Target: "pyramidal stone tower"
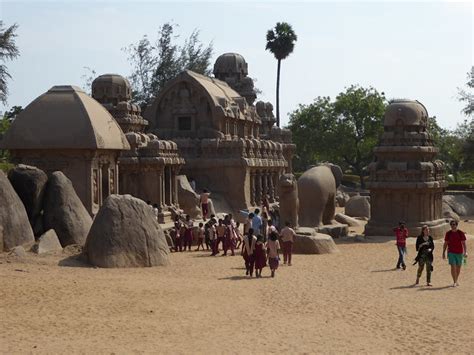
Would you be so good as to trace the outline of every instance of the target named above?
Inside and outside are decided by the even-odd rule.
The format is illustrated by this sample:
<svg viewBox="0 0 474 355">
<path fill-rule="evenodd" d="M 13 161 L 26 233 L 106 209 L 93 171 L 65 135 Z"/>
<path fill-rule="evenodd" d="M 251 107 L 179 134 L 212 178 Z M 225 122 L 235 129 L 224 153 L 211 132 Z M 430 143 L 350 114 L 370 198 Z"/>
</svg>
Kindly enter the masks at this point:
<svg viewBox="0 0 474 355">
<path fill-rule="evenodd" d="M 443 162 L 435 159 L 438 152 L 428 132 L 429 118 L 428 113 L 424 105 L 417 101 L 405 100 L 394 100 L 386 109 L 384 121 L 384 132 L 378 146 L 374 148 L 375 161 L 369 165 L 370 176 L 368 186 L 371 198 L 371 218 L 365 228 L 365 235 L 392 235 L 399 221 L 405 221 L 411 236 L 419 235 L 422 225 L 428 225 L 433 238 L 441 238 L 449 227 L 442 215 L 442 195 L 447 184 L 445 180 L 445 166 Z"/>
</svg>

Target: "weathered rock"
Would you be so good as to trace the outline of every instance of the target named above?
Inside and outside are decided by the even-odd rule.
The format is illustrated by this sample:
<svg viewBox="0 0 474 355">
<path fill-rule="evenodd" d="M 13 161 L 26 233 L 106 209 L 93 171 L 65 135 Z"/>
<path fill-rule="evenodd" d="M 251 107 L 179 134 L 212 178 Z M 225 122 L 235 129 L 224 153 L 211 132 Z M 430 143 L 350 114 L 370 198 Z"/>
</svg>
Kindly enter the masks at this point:
<svg viewBox="0 0 474 355">
<path fill-rule="evenodd" d="M 2 171 L 0 171 L 0 224 L 3 228 L 3 241 L 2 246 L 4 251 L 26 243 L 34 242 L 34 237 L 25 208 L 23 204 L 10 183 L 8 179 Z"/>
<path fill-rule="evenodd" d="M 452 209 L 450 205 L 443 200 L 442 207 L 442 213 L 444 218 L 451 220 L 453 220 L 453 219 L 459 222 L 461 219 L 459 215 Z"/>
<path fill-rule="evenodd" d="M 128 195 L 111 195 L 105 201 L 95 218 L 86 241 L 85 252 L 91 264 L 100 267 L 112 268 L 119 267 L 143 267 L 163 265 L 169 264 L 169 248 L 164 234 L 148 205 L 141 200 Z"/>
<path fill-rule="evenodd" d="M 352 196 L 347 202 L 345 208 L 345 215 L 352 217 L 361 217 L 370 218 L 370 204 L 368 198 L 364 196 Z"/>
<path fill-rule="evenodd" d="M 33 246 L 32 251 L 38 254 L 42 254 L 51 252 L 60 251 L 63 249 L 61 245 L 58 237 L 53 229 L 50 229 L 42 235 L 40 237 L 37 241 Z"/>
<path fill-rule="evenodd" d="M 178 199 L 180 208 L 183 209 L 184 213 L 191 216 L 192 219 L 197 219 L 202 218 L 202 212 L 200 204 L 200 197 L 192 188 L 186 176 L 184 175 L 178 175 L 176 178 L 177 182 L 178 194 Z"/>
<path fill-rule="evenodd" d="M 325 225 L 317 227 L 318 234 L 319 233 L 326 234 L 331 236 L 333 238 L 340 238 L 345 237 L 347 236 L 349 232 L 348 226 L 347 224 L 343 224 L 335 223 L 337 224 Z"/>
<path fill-rule="evenodd" d="M 71 182 L 62 172 L 56 171 L 49 178 L 45 191 L 43 207 L 44 207 L 44 226 L 45 230 L 54 229 L 63 247 L 72 244 L 79 244 L 83 245 L 93 221 L 77 195 Z"/>
<path fill-rule="evenodd" d="M 44 193 L 44 189 L 48 179 L 47 175 L 41 170 L 35 167 L 20 164 L 8 172 L 8 177 L 14 189 L 23 203 L 31 225 L 34 228 L 42 217 L 41 213 L 42 207 L 42 202 Z"/>
<path fill-rule="evenodd" d="M 336 202 L 339 207 L 345 207 L 345 205 L 350 198 L 349 194 L 342 191 L 338 189 L 336 193 Z"/>
<path fill-rule="evenodd" d="M 334 253 L 339 251 L 331 236 L 324 234 L 320 233 L 316 233 L 314 229 L 310 228 L 298 228 L 296 231 L 296 235 L 293 247 L 294 254 L 325 254 Z"/>
<path fill-rule="evenodd" d="M 460 216 L 474 216 L 474 200 L 464 195 L 444 195 L 442 200 L 452 208 L 454 212 Z"/>
<path fill-rule="evenodd" d="M 11 249 L 10 254 L 13 255 L 20 257 L 26 257 L 27 255 L 27 254 L 23 246 L 16 246 Z"/>
<path fill-rule="evenodd" d="M 293 174 L 281 174 L 278 187 L 279 191 L 279 212 L 280 222 L 283 226 L 287 221 L 293 226 L 298 226 L 298 214 L 299 206 L 298 193 L 298 189 L 297 182 Z"/>
<path fill-rule="evenodd" d="M 352 227 L 361 226 L 361 224 L 357 219 L 353 218 L 341 213 L 337 213 L 335 216 L 335 220 L 340 223 L 345 224 L 346 224 Z"/>
</svg>

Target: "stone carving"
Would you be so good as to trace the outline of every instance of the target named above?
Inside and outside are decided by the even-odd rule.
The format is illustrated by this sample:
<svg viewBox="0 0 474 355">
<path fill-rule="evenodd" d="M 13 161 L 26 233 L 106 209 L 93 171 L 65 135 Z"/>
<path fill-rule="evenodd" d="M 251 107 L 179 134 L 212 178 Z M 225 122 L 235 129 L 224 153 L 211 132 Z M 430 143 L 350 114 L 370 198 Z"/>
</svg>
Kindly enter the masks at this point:
<svg viewBox="0 0 474 355">
<path fill-rule="evenodd" d="M 368 166 L 369 174 L 369 180 L 367 186 L 370 190 L 370 219 L 365 228 L 365 235 L 393 235 L 393 226 L 401 220 L 405 221 L 409 230 L 414 234 L 418 233 L 422 225 L 428 225 L 433 238 L 442 238 L 449 227 L 442 216 L 442 195 L 447 184 L 444 177 L 444 163 L 435 159 L 438 152 L 428 131 L 429 117 L 427 110 L 420 102 L 408 100 L 394 100 L 386 109 L 384 121 L 384 130 L 378 146 L 374 148 L 375 160 Z"/>
<path fill-rule="evenodd" d="M 296 180 L 293 174 L 282 174 L 279 179 L 279 185 L 278 183 L 279 193 L 279 199 L 280 203 L 279 207 L 279 213 L 281 225 L 284 226 L 287 221 L 294 227 L 298 227 L 298 213 L 299 209 L 298 190 L 298 185 Z"/>
<path fill-rule="evenodd" d="M 33 234 L 24 205 L 16 193 L 5 174 L 0 169 L 0 227 L 2 227 L 2 231 L 0 231 L 3 236 L 3 242 L 0 246 L 0 250 L 8 250 L 26 243 L 30 243 L 34 242 L 34 238 Z"/>
<path fill-rule="evenodd" d="M 338 166 L 330 164 L 326 164 L 311 168 L 304 173 L 298 180 L 299 212 L 299 225 L 303 227 L 315 227 L 323 225 L 327 225 L 335 223 L 334 219 L 335 211 L 335 202 L 336 190 L 341 180 L 342 172 Z"/>
<path fill-rule="evenodd" d="M 450 206 L 455 213 L 460 216 L 474 216 L 474 200 L 464 195 L 444 195 L 443 198 L 443 202 Z"/>
<path fill-rule="evenodd" d="M 184 210 L 184 214 L 190 215 L 192 219 L 202 218 L 202 215 L 200 203 L 200 196 L 194 192 L 186 176 L 184 175 L 177 175 L 178 193 L 178 199 L 180 204 L 180 208 Z"/>
<path fill-rule="evenodd" d="M 164 233 L 148 205 L 141 200 L 128 195 L 112 195 L 107 198 L 94 220 L 86 241 L 85 252 L 90 263 L 95 266 L 107 268 L 136 267 L 144 267 L 164 265 L 169 265 L 169 250 Z"/>
<path fill-rule="evenodd" d="M 48 180 L 45 192 L 43 205 L 44 211 L 44 226 L 45 230 L 54 229 L 63 247 L 72 244 L 84 245 L 84 243 L 92 223 L 92 219 L 77 195 L 71 182 L 63 173 L 58 171 L 51 174 Z"/>
</svg>

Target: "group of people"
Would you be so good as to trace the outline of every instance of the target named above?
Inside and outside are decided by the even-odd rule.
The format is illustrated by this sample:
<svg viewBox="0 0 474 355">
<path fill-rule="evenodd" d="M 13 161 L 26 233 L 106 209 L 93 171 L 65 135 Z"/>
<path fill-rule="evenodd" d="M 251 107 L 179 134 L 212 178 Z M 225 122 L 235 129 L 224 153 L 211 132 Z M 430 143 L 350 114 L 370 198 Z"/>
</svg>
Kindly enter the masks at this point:
<svg viewBox="0 0 474 355">
<path fill-rule="evenodd" d="M 466 236 L 464 232 L 458 229 L 458 222 L 453 219 L 450 223 L 450 230 L 446 232 L 443 247 L 442 258 L 446 260 L 446 252 L 447 250 L 448 262 L 451 268 L 451 273 L 453 280 L 453 287 L 459 286 L 458 280 L 463 263 L 465 263 L 467 256 Z M 432 286 L 431 281 L 431 275 L 433 271 L 433 252 L 435 247 L 433 239 L 430 233 L 429 226 L 425 225 L 421 229 L 421 233 L 417 238 L 415 246 L 417 254 L 413 265 L 418 264 L 416 279 L 415 284 L 418 285 L 424 269 L 426 269 L 426 286 Z M 407 253 L 406 244 L 406 240 L 408 237 L 408 230 L 406 227 L 405 222 L 401 221 L 398 227 L 394 229 L 398 254 L 399 255 L 396 268 L 406 270 L 405 258 Z"/>
<path fill-rule="evenodd" d="M 245 261 L 246 275 L 253 277 L 255 270 L 255 276 L 259 278 L 262 276 L 262 270 L 268 265 L 271 271 L 271 276 L 274 277 L 280 261 L 280 250 L 282 250 L 284 264 L 292 265 L 292 250 L 295 234 L 289 223 L 279 232 L 272 222 L 264 213 L 262 218 L 259 208 L 248 215 L 242 229 L 239 222 L 235 221 L 232 214 L 226 214 L 223 219 L 211 214 L 209 220 L 205 219 L 207 210 L 203 208 L 203 217 L 204 222 L 200 222 L 197 228 L 189 215 L 183 216 L 177 214 L 174 220 L 174 227 L 171 232 L 173 251 L 177 252 L 190 251 L 194 239 L 197 243 L 196 251 L 203 250 L 210 251 L 210 256 L 217 256 L 222 249 L 222 256 L 235 255 L 238 249 Z"/>
</svg>

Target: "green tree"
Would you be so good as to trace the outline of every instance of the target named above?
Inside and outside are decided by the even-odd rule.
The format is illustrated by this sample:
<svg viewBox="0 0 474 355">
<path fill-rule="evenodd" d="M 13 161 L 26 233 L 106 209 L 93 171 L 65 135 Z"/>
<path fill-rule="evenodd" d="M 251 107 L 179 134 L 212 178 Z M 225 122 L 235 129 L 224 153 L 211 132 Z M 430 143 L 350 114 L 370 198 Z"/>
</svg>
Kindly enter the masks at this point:
<svg viewBox="0 0 474 355">
<path fill-rule="evenodd" d="M 462 111 L 466 116 L 472 116 L 474 113 L 474 96 L 473 92 L 474 88 L 474 66 L 471 67 L 471 72 L 467 74 L 468 81 L 467 81 L 465 89 L 461 88 L 458 88 L 458 97 L 461 102 L 465 103 L 465 106 Z"/>
<path fill-rule="evenodd" d="M 266 50 L 269 50 L 277 60 L 277 72 L 276 95 L 276 122 L 278 127 L 280 127 L 279 93 L 281 61 L 289 56 L 293 52 L 297 36 L 293 30 L 291 25 L 285 22 L 278 22 L 274 29 L 267 30 L 266 41 Z"/>
<path fill-rule="evenodd" d="M 366 166 L 372 161 L 374 148 L 383 130 L 383 120 L 386 104 L 385 95 L 372 88 L 364 88 L 353 85 L 337 96 L 333 102 L 329 97 L 318 97 L 311 105 L 302 105 L 290 115 L 289 129 L 293 132 L 293 138 L 297 146 L 295 167 L 306 169 L 310 165 L 325 161 L 329 161 L 340 165 L 344 170 L 349 169 L 360 177 L 361 187 L 365 187 L 364 178 Z"/>
<path fill-rule="evenodd" d="M 0 118 L 0 141 L 1 141 L 4 135 L 11 125 L 11 123 L 16 117 L 23 109 L 21 106 L 13 106 L 9 111 L 5 112 L 2 118 Z M 0 148 L 0 162 L 7 162 L 9 157 L 9 155 L 7 150 L 1 150 Z"/>
<path fill-rule="evenodd" d="M 7 82 L 11 77 L 5 64 L 4 63 L 8 60 L 13 60 L 19 56 L 19 51 L 17 45 L 16 47 L 15 39 L 17 35 L 16 31 L 19 25 L 15 24 L 7 28 L 4 27 L 3 21 L 0 20 L 0 86 L 0 102 L 6 105 L 9 91 L 8 90 L 8 84 Z"/>
<path fill-rule="evenodd" d="M 201 74 L 207 75 L 211 75 L 211 59 L 213 51 L 212 42 L 206 46 L 201 43 L 198 30 L 194 30 L 189 37 L 185 39 L 184 44 L 180 45 L 176 43 L 179 38 L 175 33 L 177 24 L 166 23 L 159 28 L 157 38 L 154 44 L 150 41 L 146 35 L 136 43 L 130 45 L 124 49 L 128 54 L 128 60 L 132 67 L 132 72 L 129 78 L 132 86 L 134 101 L 142 106 L 142 108 L 147 106 L 158 94 L 168 81 L 174 78 L 182 71 L 186 69 L 194 71 Z"/>
</svg>

